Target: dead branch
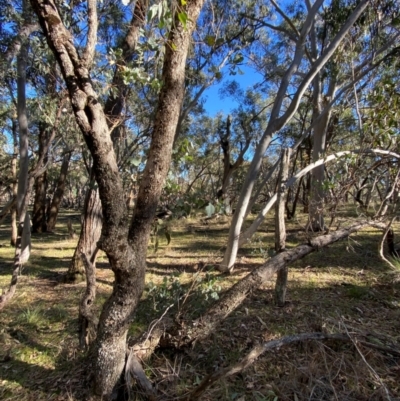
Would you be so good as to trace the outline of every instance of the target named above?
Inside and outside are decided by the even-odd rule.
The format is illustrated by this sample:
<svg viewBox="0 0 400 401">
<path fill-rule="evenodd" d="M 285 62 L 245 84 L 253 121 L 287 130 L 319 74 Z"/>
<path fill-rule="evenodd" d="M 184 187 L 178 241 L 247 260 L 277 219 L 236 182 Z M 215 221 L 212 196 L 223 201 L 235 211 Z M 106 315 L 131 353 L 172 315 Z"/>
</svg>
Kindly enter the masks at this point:
<svg viewBox="0 0 400 401">
<path fill-rule="evenodd" d="M 267 351 L 300 342 L 314 340 L 322 341 L 325 340 L 335 340 L 351 342 L 355 347 L 364 361 L 378 378 L 386 393 L 389 401 L 390 397 L 388 391 L 377 374 L 370 366 L 361 352 L 357 344 L 358 343 L 370 348 L 378 349 L 375 345 L 361 340 L 356 341 L 346 329 L 346 333 L 339 333 L 327 334 L 318 332 L 314 333 L 303 333 L 297 335 L 287 336 L 258 345 L 251 350 L 247 355 L 234 365 L 221 369 L 217 372 L 206 376 L 203 380 L 186 398 L 187 401 L 194 401 L 199 399 L 206 389 L 218 380 L 229 377 L 242 371 L 255 362 L 257 358 Z M 391 348 L 383 347 L 379 347 L 379 350 L 393 354 L 399 355 L 400 351 Z"/>
<path fill-rule="evenodd" d="M 387 237 L 393 223 L 397 217 L 398 216 L 394 216 L 390 221 L 385 228 L 385 229 L 379 243 L 378 250 L 380 256 L 382 260 L 388 264 L 391 269 L 396 270 L 397 270 L 395 266 L 384 256 L 383 247 L 386 237 Z"/>
<path fill-rule="evenodd" d="M 351 341 L 362 359 L 365 364 L 380 384 L 384 390 L 388 401 L 391 401 L 392 399 L 387 388 L 383 382 L 381 378 L 373 368 L 368 362 L 363 354 L 357 344 L 357 342 L 350 334 L 345 324 L 342 322 L 343 325 L 346 331 L 346 333 L 348 337 Z"/>
<path fill-rule="evenodd" d="M 157 400 L 157 393 L 152 384 L 147 377 L 138 358 L 136 356 L 132 348 L 128 355 L 127 361 L 125 367 L 125 381 L 129 390 L 132 386 L 135 381 L 138 389 L 144 395 L 146 400 L 153 401 Z"/>
<path fill-rule="evenodd" d="M 217 326 L 238 307 L 239 307 L 249 294 L 257 289 L 272 277 L 275 273 L 299 259 L 330 244 L 345 238 L 369 224 L 368 222 L 363 222 L 346 229 L 339 230 L 309 240 L 309 243 L 300 245 L 294 248 L 278 254 L 269 260 L 262 266 L 254 270 L 228 290 L 204 315 L 184 327 L 180 326 L 171 319 L 162 319 L 157 325 L 152 327 L 151 335 L 147 337 L 146 333 L 142 336 L 142 340 L 137 342 L 133 347 L 135 354 L 142 360 L 147 360 L 158 346 L 172 347 L 179 349 L 207 337 L 216 330 Z"/>
</svg>

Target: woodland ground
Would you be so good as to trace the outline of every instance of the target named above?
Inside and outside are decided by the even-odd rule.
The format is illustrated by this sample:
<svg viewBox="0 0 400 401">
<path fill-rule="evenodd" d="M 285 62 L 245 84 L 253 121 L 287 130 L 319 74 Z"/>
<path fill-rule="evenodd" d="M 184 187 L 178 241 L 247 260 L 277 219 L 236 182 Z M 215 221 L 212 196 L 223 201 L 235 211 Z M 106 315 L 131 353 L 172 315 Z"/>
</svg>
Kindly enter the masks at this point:
<svg viewBox="0 0 400 401">
<path fill-rule="evenodd" d="M 146 367 L 148 375 L 156 382 L 160 391 L 170 395 L 181 396 L 194 387 L 207 374 L 235 362 L 257 343 L 297 333 L 321 331 L 326 332 L 357 333 L 374 345 L 400 350 L 400 283 L 396 281 L 397 273 L 391 272 L 378 256 L 379 231 L 369 228 L 343 241 L 321 250 L 290 266 L 287 302 L 283 308 L 275 307 L 273 300 L 273 282 L 251 294 L 240 308 L 226 319 L 212 337 L 181 353 L 157 353 Z M 70 217 L 79 233 L 79 214 L 75 211 L 63 211 L 54 234 L 34 234 L 31 260 L 24 268 L 15 297 L 0 315 L 0 400 L 85 400 L 90 386 L 84 375 L 84 353 L 78 350 L 78 303 L 86 284 L 63 284 L 62 279 L 67 269 L 77 241 L 68 239 L 66 221 Z M 266 353 L 243 373 L 217 383 L 204 394 L 202 400 L 295 400 L 378 400 L 385 399 L 400 400 L 400 356 L 347 342 L 332 341 L 306 342 Z M 154 252 L 151 244 L 148 257 L 147 286 L 129 337 L 135 337 L 177 300 L 168 312 L 178 314 L 182 320 L 198 316 L 227 288 L 268 258 L 273 244 L 273 219 L 268 219 L 255 239 L 240 252 L 237 267 L 232 275 L 220 275 L 214 268 L 221 259 L 228 228 L 228 217 L 205 224 L 201 217 L 168 222 L 172 238 L 170 245 L 160 234 L 158 252 Z M 0 286 L 9 285 L 13 250 L 9 245 L 9 227 L 5 225 L 0 228 Z M 113 275 L 107 268 L 107 261 L 100 255 L 97 266 L 98 292 L 96 304 L 99 310 L 112 288 Z M 306 240 L 304 228 L 305 215 L 301 215 L 289 223 L 287 246 L 292 247 Z M 348 225 L 353 213 L 342 211 L 341 226 Z"/>
</svg>

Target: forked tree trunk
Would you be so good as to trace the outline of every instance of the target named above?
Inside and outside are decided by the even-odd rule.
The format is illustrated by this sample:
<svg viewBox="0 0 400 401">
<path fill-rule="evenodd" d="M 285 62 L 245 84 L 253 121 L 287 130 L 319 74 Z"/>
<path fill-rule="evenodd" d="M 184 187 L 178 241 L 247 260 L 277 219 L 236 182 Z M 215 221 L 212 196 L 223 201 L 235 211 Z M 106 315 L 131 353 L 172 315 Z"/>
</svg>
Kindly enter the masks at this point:
<svg viewBox="0 0 400 401">
<path fill-rule="evenodd" d="M 123 192 L 123 186 L 110 136 L 105 113 L 98 100 L 89 75 L 90 57 L 84 55 L 94 55 L 96 40 L 97 18 L 95 2 L 88 2 L 89 29 L 87 46 L 83 57 L 79 57 L 70 33 L 63 24 L 54 1 L 31 0 L 32 7 L 37 14 L 45 36 L 59 64 L 68 89 L 76 119 L 93 159 L 93 169 L 99 189 L 103 214 L 103 226 L 99 247 L 106 253 L 115 276 L 113 291 L 103 308 L 98 325 L 97 336 L 90 354 L 93 359 L 94 383 L 95 392 L 105 398 L 109 398 L 118 383 L 125 365 L 126 347 L 126 336 L 138 302 L 143 291 L 148 241 L 158 202 L 170 164 L 173 142 L 184 94 L 185 72 L 186 59 L 191 36 L 202 5 L 202 0 L 189 0 L 183 7 L 187 16 L 186 28 L 183 26 L 176 12 L 166 46 L 162 77 L 163 85 L 160 92 L 151 144 L 129 231 L 128 215 Z"/>
<path fill-rule="evenodd" d="M 96 258 L 98 250 L 97 243 L 100 238 L 102 226 L 102 214 L 101 203 L 98 189 L 94 187 L 96 181 L 92 180 L 85 198 L 84 213 L 82 226 L 78 243 L 76 248 L 68 271 L 65 278 L 65 282 L 75 282 L 83 280 L 85 277 L 85 266 L 82 255 L 83 253 L 88 260 L 91 267 L 95 268 Z"/>
<path fill-rule="evenodd" d="M 59 211 L 60 205 L 64 195 L 65 188 L 68 170 L 72 152 L 69 152 L 64 155 L 60 171 L 60 174 L 57 183 L 56 189 L 54 193 L 50 208 L 49 213 L 47 224 L 47 231 L 51 232 L 54 231 Z"/>
<path fill-rule="evenodd" d="M 297 41 L 292 62 L 282 78 L 274 103 L 271 110 L 267 127 L 255 150 L 252 162 L 250 164 L 239 198 L 236 210 L 233 217 L 229 233 L 228 241 L 223 261 L 219 266 L 219 270 L 224 271 L 232 271 L 233 269 L 239 247 L 239 239 L 253 189 L 256 182 L 263 158 L 272 140 L 273 136 L 289 122 L 297 110 L 301 99 L 304 93 L 317 74 L 328 61 L 334 53 L 354 23 L 367 7 L 369 0 L 361 0 L 335 37 L 317 60 L 313 64 L 309 71 L 299 85 L 297 90 L 291 101 L 287 106 L 285 112 L 281 113 L 282 106 L 287 93 L 287 90 L 293 76 L 297 71 L 300 65 L 304 55 L 305 43 L 312 27 L 315 16 L 323 1 L 316 0 L 308 12 L 306 19 L 301 29 L 300 35 Z"/>
<path fill-rule="evenodd" d="M 225 200 L 229 208 L 229 215 L 230 213 L 230 200 L 228 196 L 228 190 L 230 186 L 233 175 L 239 168 L 243 164 L 244 160 L 244 155 L 248 149 L 250 145 L 250 136 L 246 134 L 246 141 L 243 147 L 241 144 L 241 149 L 239 153 L 235 162 L 231 164 L 231 150 L 230 146 L 231 134 L 231 118 L 232 117 L 228 116 L 226 126 L 225 134 L 220 133 L 220 145 L 223 152 L 223 161 L 224 167 L 223 171 L 222 184 L 220 188 L 217 193 L 217 198 L 221 200 Z"/>
</svg>

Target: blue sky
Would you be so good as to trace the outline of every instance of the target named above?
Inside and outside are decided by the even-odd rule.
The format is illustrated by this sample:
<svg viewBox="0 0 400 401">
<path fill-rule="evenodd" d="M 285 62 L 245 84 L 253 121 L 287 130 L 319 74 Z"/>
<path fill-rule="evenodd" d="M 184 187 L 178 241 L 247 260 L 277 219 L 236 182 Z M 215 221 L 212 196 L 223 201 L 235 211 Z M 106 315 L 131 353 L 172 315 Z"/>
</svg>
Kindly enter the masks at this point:
<svg viewBox="0 0 400 401">
<path fill-rule="evenodd" d="M 204 105 L 206 112 L 211 116 L 215 116 L 218 112 L 222 112 L 225 114 L 229 114 L 232 110 L 238 106 L 238 101 L 231 97 L 223 96 L 219 93 L 225 82 L 233 80 L 237 81 L 244 92 L 251 87 L 257 82 L 259 82 L 261 78 L 260 74 L 256 73 L 253 69 L 245 65 L 241 65 L 240 68 L 244 73 L 243 75 L 238 75 L 232 76 L 225 73 L 221 82 L 212 86 L 205 91 L 203 98 L 207 99 Z"/>
</svg>

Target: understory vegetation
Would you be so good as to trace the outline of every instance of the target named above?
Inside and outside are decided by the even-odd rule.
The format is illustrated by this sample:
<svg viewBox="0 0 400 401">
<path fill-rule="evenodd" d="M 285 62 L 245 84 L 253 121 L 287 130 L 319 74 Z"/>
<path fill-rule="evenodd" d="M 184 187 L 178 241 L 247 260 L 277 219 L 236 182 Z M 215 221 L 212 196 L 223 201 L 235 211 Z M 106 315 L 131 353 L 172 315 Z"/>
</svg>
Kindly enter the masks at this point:
<svg viewBox="0 0 400 401">
<path fill-rule="evenodd" d="M 197 386 L 205 376 L 238 361 L 257 344 L 300 333 L 345 333 L 349 340 L 303 341 L 266 352 L 245 371 L 216 383 L 203 394 L 202 400 L 379 400 L 400 398 L 400 283 L 397 271 L 390 270 L 378 255 L 378 245 L 382 232 L 373 228 L 367 228 L 344 240 L 312 254 L 290 266 L 286 306 L 279 308 L 274 303 L 274 280 L 250 294 L 242 305 L 220 324 L 218 332 L 180 352 L 158 351 L 145 365 L 145 371 L 167 400 L 170 394 L 182 397 Z M 58 232 L 32 237 L 34 253 L 22 272 L 18 292 L 0 317 L 0 398 L 6 400 L 81 400 L 90 398 L 90 382 L 87 378 L 85 352 L 79 351 L 78 334 L 78 306 L 86 283 L 64 284 L 63 280 L 77 242 L 69 237 L 66 224 L 70 218 L 78 228 L 79 215 L 63 209 Z M 227 277 L 217 270 L 230 218 L 225 216 L 214 222 L 203 221 L 205 216 L 170 221 L 171 243 L 162 238 L 156 253 L 150 243 L 145 290 L 138 307 L 135 320 L 129 329 L 128 342 L 132 342 L 165 312 L 183 322 L 200 316 L 214 300 L 241 278 L 264 261 L 269 250 L 273 249 L 274 223 L 272 219 L 267 220 L 255 239 L 240 252 L 235 272 Z M 97 296 L 95 308 L 97 314 L 112 290 L 113 275 L 105 258 L 99 254 L 97 265 Z M 9 229 L 3 225 L 0 234 L 1 286 L 6 286 L 10 279 L 9 272 L 14 249 L 9 246 Z M 308 217 L 300 213 L 298 218 L 287 226 L 289 248 L 307 240 L 308 234 L 303 230 Z M 337 223 L 346 225 L 355 217 L 353 207 L 344 210 L 347 218 Z M 140 393 L 132 399 L 141 400 Z"/>
</svg>

